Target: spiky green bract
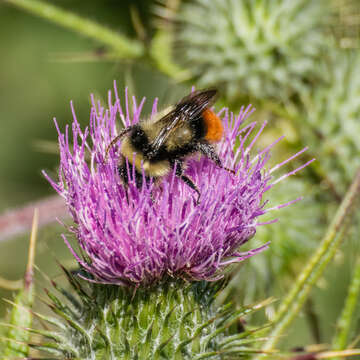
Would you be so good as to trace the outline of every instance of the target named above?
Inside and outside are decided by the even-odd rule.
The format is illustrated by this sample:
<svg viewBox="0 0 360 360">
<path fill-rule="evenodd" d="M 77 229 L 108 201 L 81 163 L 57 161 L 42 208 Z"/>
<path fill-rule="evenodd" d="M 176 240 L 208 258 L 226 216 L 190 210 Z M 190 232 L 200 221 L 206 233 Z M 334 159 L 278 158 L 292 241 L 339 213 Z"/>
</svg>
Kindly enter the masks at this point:
<svg viewBox="0 0 360 360">
<path fill-rule="evenodd" d="M 7 341 L 0 349 L 0 355 L 2 360 L 14 359 L 15 357 L 20 358 L 27 357 L 29 353 L 29 348 L 28 344 L 30 337 L 30 333 L 25 329 L 31 326 L 32 322 L 32 314 L 30 308 L 32 307 L 34 295 L 34 291 L 32 285 L 19 290 L 15 297 L 12 309 L 10 315 L 9 323 L 7 330 L 4 334 Z"/>
<path fill-rule="evenodd" d="M 51 301 L 50 307 L 59 317 L 46 320 L 57 327 L 55 331 L 44 331 L 43 335 L 54 341 L 47 344 L 42 344 L 41 349 L 46 350 L 61 358 L 88 360 L 165 359 L 226 359 L 259 351 L 254 344 L 257 340 L 251 336 L 254 331 L 245 331 L 238 333 L 233 331 L 239 318 L 259 309 L 263 304 L 258 304 L 236 310 L 229 305 L 217 309 L 213 303 L 218 291 L 224 286 L 224 282 L 196 282 L 190 283 L 180 280 L 167 279 L 150 288 L 129 288 L 112 285 L 98 284 L 80 280 L 69 272 L 65 271 L 71 286 L 69 293 L 53 282 L 56 292 L 46 291 Z"/>
<path fill-rule="evenodd" d="M 360 89 L 360 53 L 351 51 L 333 51 L 329 56 L 322 69 L 323 77 L 327 79 L 326 84 L 320 84 L 313 89 L 311 93 L 304 95 L 304 114 L 300 119 L 299 129 L 309 145 L 314 144 L 320 161 L 314 166 L 319 166 L 328 179 L 332 182 L 339 194 L 344 193 L 360 164 L 360 143 L 359 139 L 360 129 L 360 103 L 359 99 Z"/>
<path fill-rule="evenodd" d="M 180 23 L 179 42 L 178 48 L 179 52 L 200 87 L 221 86 L 230 98 L 238 97 L 240 93 L 260 98 L 286 98 L 296 91 L 318 81 L 316 65 L 328 40 L 324 30 L 330 11 L 329 1 L 297 0 L 193 0 L 181 6 L 178 18 Z"/>
<path fill-rule="evenodd" d="M 17 292 L 13 302 L 8 301 L 12 306 L 12 308 L 4 323 L 0 324 L 0 360 L 8 360 L 18 358 L 23 358 L 29 356 L 29 347 L 28 343 L 30 338 L 30 333 L 26 330 L 31 326 L 33 317 L 31 310 L 34 298 L 34 290 L 32 285 L 28 286 L 25 286 Z"/>
</svg>

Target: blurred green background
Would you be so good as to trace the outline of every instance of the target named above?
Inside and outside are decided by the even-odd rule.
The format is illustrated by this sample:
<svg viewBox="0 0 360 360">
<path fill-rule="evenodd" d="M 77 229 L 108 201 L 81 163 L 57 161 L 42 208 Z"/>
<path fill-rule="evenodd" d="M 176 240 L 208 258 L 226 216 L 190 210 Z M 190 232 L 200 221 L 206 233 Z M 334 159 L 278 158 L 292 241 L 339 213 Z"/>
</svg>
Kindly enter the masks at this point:
<svg viewBox="0 0 360 360">
<path fill-rule="evenodd" d="M 241 103 L 252 102 L 258 110 L 255 118 L 271 121 L 263 141 L 267 143 L 280 134 L 288 135 L 288 142 L 276 152 L 274 162 L 286 158 L 285 154 L 300 150 L 302 146 L 314 145 L 310 151 L 321 163 L 324 155 L 316 146 L 318 140 L 310 139 L 298 121 L 291 122 L 287 118 L 305 95 L 300 96 L 293 90 L 288 98 L 266 100 L 266 95 L 257 96 L 255 87 L 251 82 L 243 87 L 241 79 L 233 84 L 213 77 L 209 84 L 201 72 L 202 63 L 195 64 L 197 73 L 186 82 L 176 81 L 147 57 L 134 61 L 105 58 L 106 48 L 99 43 L 0 1 L 0 162 L 0 211 L 2 212 L 55 193 L 41 174 L 41 170 L 55 171 L 58 163 L 55 146 L 56 133 L 52 119 L 56 118 L 62 128 L 73 120 L 69 104 L 72 99 L 79 121 L 84 125 L 88 123 L 90 106 L 89 94 L 94 93 L 97 98 L 105 100 L 116 79 L 120 95 L 125 85 L 139 99 L 145 95 L 148 100 L 144 113 L 148 113 L 153 99 L 158 96 L 162 106 L 170 104 L 187 92 L 192 84 L 199 86 L 218 85 L 225 95 L 219 101 L 237 112 Z M 268 258 L 252 259 L 238 270 L 239 285 L 249 280 L 248 284 L 235 286 L 231 294 L 235 300 L 249 297 L 246 291 L 255 287 L 254 293 L 269 296 L 281 297 L 285 292 L 324 232 L 338 203 L 331 193 L 331 188 L 314 166 L 298 178 L 305 183 L 296 189 L 296 196 L 304 194 L 306 205 L 297 204 L 281 211 L 278 216 L 286 219 L 269 234 L 260 234 L 259 241 L 272 240 Z M 155 14 L 163 2 L 132 0 L 75 1 L 63 0 L 52 3 L 103 24 L 133 39 L 141 38 L 141 28 L 145 34 L 144 42 L 146 48 L 158 30 Z M 336 321 L 342 308 L 358 248 L 356 240 L 348 241 L 312 294 L 312 308 L 321 332 L 321 342 L 330 343 L 334 333 Z M 60 273 L 55 258 L 70 266 L 76 265 L 60 237 L 62 227 L 51 225 L 40 230 L 36 264 L 46 273 L 52 276 Z M 10 279 L 18 279 L 24 273 L 27 255 L 28 234 L 0 241 L 0 276 Z M 315 322 L 309 321 L 309 312 L 304 312 L 283 342 L 286 348 L 314 343 L 318 340 L 311 329 Z M 339 0 L 334 8 L 338 13 L 333 14 L 325 32 L 335 38 L 340 33 L 340 41 L 357 41 L 357 26 L 342 24 L 339 7 L 348 3 Z M 182 44 L 173 52 L 186 54 L 180 65 L 186 70 L 191 69 L 194 54 L 186 51 L 186 32 Z M 304 75 L 299 84 L 305 87 L 304 93 L 312 98 L 312 91 L 320 82 L 310 83 L 314 78 L 310 72 L 310 79 Z M 276 271 L 268 270 L 276 261 L 276 256 L 289 258 L 277 277 Z M 298 75 L 290 72 L 289 78 L 270 84 L 283 90 L 282 83 L 290 82 Z M 286 244 L 279 240 L 292 242 L 301 249 L 285 253 Z M 292 227 L 294 219 L 299 223 L 293 232 L 281 233 L 286 226 Z M 313 71 L 324 71 L 316 58 L 311 66 Z M 233 96 L 236 87 L 246 89 L 240 97 Z M 12 297 L 12 292 L 0 289 L 0 297 Z M 254 78 L 262 78 L 262 71 L 254 69 Z M 285 115 L 276 110 L 279 104 L 288 111 Z M 354 320 L 354 328 L 360 328 L 358 313 Z M 301 110 L 300 118 L 305 124 L 307 115 Z M 0 308 L 0 316 L 6 312 L 3 303 Z M 240 60 L 245 51 L 239 51 L 236 55 Z M 346 188 L 348 179 L 339 181 Z M 276 51 L 274 57 L 281 57 L 281 51 Z M 292 65 L 291 51 L 287 61 Z M 251 81 L 252 71 L 246 74 Z M 353 14 L 360 18 L 360 11 Z M 224 50 L 215 50 L 215 54 L 220 53 Z M 184 4 L 191 6 L 191 0 Z M 358 109 L 352 113 L 358 115 Z M 42 283 L 39 279 L 39 290 Z"/>
<path fill-rule="evenodd" d="M 166 79 L 141 65 L 135 67 L 131 65 L 112 61 L 102 61 L 98 59 L 91 61 L 76 61 L 76 55 L 85 56 L 101 50 L 101 46 L 88 39 L 7 5 L 1 3 L 0 8 L 1 29 L 0 34 L 1 58 L 0 76 L 1 82 L 1 133 L 0 137 L 2 171 L 0 180 L 1 202 L 0 206 L 2 210 L 15 206 L 51 193 L 50 187 L 40 174 L 41 169 L 56 168 L 57 157 L 37 150 L 36 140 L 56 141 L 52 118 L 56 117 L 61 126 L 71 121 L 70 100 L 73 100 L 81 122 L 85 125 L 89 117 L 89 93 L 95 93 L 105 99 L 112 86 L 113 80 L 117 80 L 119 90 L 124 87 L 125 77 L 133 75 L 134 85 L 139 96 L 147 96 L 150 100 L 156 96 L 163 96 L 168 89 Z M 134 36 L 130 20 L 129 7 L 135 1 L 76 1 L 57 1 L 59 5 L 108 25 L 121 32 Z M 145 1 L 138 3 L 140 9 L 149 7 Z"/>
<path fill-rule="evenodd" d="M 167 105 L 173 102 L 182 91 L 181 86 L 176 86 L 166 77 L 144 63 L 132 64 L 128 62 L 108 61 L 96 57 L 97 53 L 102 51 L 102 45 L 37 17 L 0 2 L 0 117 L 1 121 L 0 142 L 0 159 L 2 166 L 0 173 L 0 211 L 4 212 L 50 195 L 54 195 L 54 191 L 41 174 L 43 168 L 50 173 L 55 173 L 59 161 L 56 152 L 57 135 L 53 120 L 55 116 L 61 128 L 72 121 L 70 101 L 73 101 L 78 118 L 84 126 L 88 124 L 90 109 L 90 92 L 101 100 L 106 100 L 108 90 L 113 89 L 113 81 L 116 80 L 120 96 L 122 96 L 125 85 L 140 98 L 146 96 L 149 100 L 143 109 L 145 114 L 151 110 L 151 102 L 158 96 L 162 104 Z M 135 33 L 130 18 L 130 5 L 137 7 L 142 18 L 146 20 L 150 3 L 146 1 L 110 1 L 58 1 L 53 3 L 112 27 L 116 30 L 133 37 Z M 52 275 L 59 274 L 59 269 L 54 259 L 76 266 L 60 237 L 63 228 L 58 225 L 51 225 L 40 231 L 36 263 L 46 273 Z M 18 279 L 22 277 L 26 266 L 29 233 L 0 241 L 0 276 L 10 279 Z M 0 297 L 12 297 L 12 292 L 0 288 Z M 0 306 L 0 317 L 5 313 L 5 305 L 3 301 Z M 77 57 L 94 59 L 79 61 Z"/>
</svg>

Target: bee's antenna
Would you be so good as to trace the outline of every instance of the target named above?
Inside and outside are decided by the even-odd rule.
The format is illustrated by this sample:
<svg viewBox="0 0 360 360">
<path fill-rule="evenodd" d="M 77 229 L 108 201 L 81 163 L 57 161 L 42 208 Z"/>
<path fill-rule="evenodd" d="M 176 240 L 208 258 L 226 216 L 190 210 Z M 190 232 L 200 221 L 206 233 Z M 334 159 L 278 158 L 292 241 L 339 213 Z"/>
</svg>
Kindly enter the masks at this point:
<svg viewBox="0 0 360 360">
<path fill-rule="evenodd" d="M 236 173 L 236 171 L 232 169 L 225 167 L 223 167 L 223 169 L 235 175 Z"/>
<path fill-rule="evenodd" d="M 105 163 L 106 163 L 108 159 L 108 155 L 111 147 L 113 147 L 116 143 L 119 140 L 130 131 L 132 127 L 129 127 L 122 130 L 119 135 L 114 138 L 107 147 L 106 149 L 105 156 Z"/>
</svg>

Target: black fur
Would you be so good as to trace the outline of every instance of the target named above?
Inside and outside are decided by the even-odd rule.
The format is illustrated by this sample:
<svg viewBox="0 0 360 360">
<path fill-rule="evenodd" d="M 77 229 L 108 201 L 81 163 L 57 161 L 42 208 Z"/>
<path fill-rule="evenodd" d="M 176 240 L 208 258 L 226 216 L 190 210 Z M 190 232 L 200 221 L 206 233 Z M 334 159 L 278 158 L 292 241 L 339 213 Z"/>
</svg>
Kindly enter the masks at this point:
<svg viewBox="0 0 360 360">
<path fill-rule="evenodd" d="M 130 139 L 131 143 L 134 148 L 135 149 L 145 154 L 149 151 L 149 140 L 145 133 L 141 128 L 139 124 L 132 126 L 132 128 L 130 134 Z"/>
</svg>

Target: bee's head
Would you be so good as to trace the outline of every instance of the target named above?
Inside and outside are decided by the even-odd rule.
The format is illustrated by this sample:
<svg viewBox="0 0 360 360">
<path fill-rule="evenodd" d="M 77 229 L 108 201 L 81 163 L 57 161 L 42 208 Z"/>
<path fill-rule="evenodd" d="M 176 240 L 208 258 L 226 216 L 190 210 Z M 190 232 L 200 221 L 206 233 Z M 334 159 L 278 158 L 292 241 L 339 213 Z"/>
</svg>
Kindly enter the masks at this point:
<svg viewBox="0 0 360 360">
<path fill-rule="evenodd" d="M 145 133 L 139 125 L 134 125 L 130 134 L 130 137 L 131 143 L 135 149 L 141 151 L 141 152 L 145 152 L 148 150 L 149 146 L 149 142 L 148 138 Z"/>
</svg>

